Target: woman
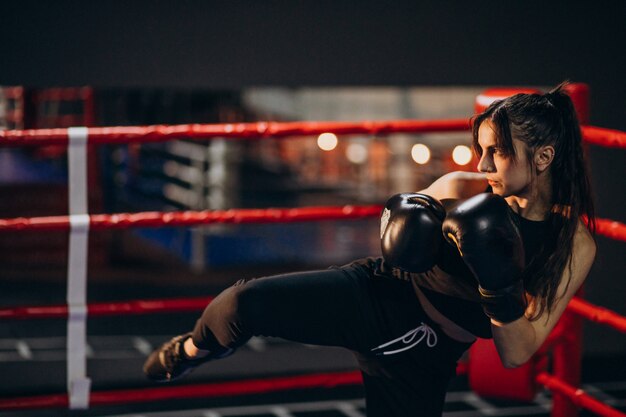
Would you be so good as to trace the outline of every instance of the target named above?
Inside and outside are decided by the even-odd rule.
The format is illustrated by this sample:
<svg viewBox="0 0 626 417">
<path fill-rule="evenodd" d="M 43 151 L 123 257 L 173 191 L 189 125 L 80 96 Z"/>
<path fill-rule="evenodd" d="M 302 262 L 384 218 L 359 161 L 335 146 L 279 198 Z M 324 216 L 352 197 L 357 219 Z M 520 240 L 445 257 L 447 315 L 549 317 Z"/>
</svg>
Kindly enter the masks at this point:
<svg viewBox="0 0 626 417">
<path fill-rule="evenodd" d="M 419 194 L 396 196 L 389 200 L 383 215 L 381 231 L 384 260 L 369 258 L 326 270 L 282 275 L 238 282 L 220 294 L 205 310 L 192 332 L 165 343 L 148 358 L 143 370 L 152 380 L 165 381 L 177 379 L 204 362 L 229 355 L 253 335 L 274 336 L 305 343 L 346 347 L 354 352 L 362 370 L 368 416 L 441 415 L 446 388 L 458 359 L 477 337 L 493 337 L 504 366 L 513 367 L 523 364 L 537 351 L 586 277 L 595 257 L 593 210 L 581 146 L 581 134 L 573 106 L 562 85 L 547 94 L 519 94 L 493 104 L 473 120 L 473 147 L 479 158 L 478 173 L 453 173 L 445 175 Z M 512 256 L 497 255 L 504 249 Z M 486 218 L 489 228 L 481 228 Z M 439 243 L 445 233 L 446 243 Z"/>
</svg>

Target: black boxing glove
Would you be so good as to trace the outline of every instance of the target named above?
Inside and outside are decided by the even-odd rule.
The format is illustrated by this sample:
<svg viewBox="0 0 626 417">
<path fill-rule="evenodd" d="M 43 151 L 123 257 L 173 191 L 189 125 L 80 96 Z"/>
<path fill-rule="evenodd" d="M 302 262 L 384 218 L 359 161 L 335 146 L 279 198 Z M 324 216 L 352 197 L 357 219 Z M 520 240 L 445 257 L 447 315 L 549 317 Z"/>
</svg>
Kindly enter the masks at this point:
<svg viewBox="0 0 626 417">
<path fill-rule="evenodd" d="M 442 229 L 445 239 L 456 246 L 463 260 L 478 281 L 483 308 L 487 316 L 503 323 L 512 322 L 523 316 L 526 308 L 526 301 L 522 277 L 525 262 L 523 244 L 519 230 L 512 217 L 512 213 L 506 201 L 500 196 L 489 193 L 483 193 L 462 202 L 448 211 Z"/>
<path fill-rule="evenodd" d="M 404 193 L 392 196 L 387 202 L 381 216 L 381 246 L 383 258 L 392 266 L 410 272 L 423 272 L 432 268 L 436 263 L 440 248 L 444 241 L 441 232 L 441 225 L 445 215 L 445 210 L 438 200 L 428 195 L 417 193 Z"/>
</svg>

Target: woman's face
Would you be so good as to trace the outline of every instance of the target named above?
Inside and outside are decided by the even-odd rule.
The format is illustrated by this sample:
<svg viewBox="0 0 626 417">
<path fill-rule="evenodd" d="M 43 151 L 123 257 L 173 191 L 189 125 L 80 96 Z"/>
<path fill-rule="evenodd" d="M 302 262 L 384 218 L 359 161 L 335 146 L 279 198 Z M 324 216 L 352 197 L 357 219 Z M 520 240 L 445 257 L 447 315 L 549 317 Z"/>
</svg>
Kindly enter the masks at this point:
<svg viewBox="0 0 626 417">
<path fill-rule="evenodd" d="M 516 154 L 515 157 L 505 156 L 497 147 L 496 135 L 491 121 L 485 120 L 479 128 L 478 137 L 478 143 L 482 150 L 482 154 L 478 164 L 478 171 L 486 174 L 486 177 L 495 194 L 505 197 L 512 195 L 521 195 L 527 190 L 532 178 L 526 153 L 527 147 L 525 143 L 517 139 L 513 139 Z"/>
</svg>

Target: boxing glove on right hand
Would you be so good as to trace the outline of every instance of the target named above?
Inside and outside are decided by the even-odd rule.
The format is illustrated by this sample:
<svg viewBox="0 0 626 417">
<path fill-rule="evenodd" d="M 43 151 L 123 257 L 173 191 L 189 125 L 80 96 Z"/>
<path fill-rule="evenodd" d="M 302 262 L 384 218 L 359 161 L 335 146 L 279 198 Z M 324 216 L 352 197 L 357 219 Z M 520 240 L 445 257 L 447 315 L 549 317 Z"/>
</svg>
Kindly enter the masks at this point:
<svg viewBox="0 0 626 417">
<path fill-rule="evenodd" d="M 391 266 L 410 272 L 423 272 L 432 268 L 437 262 L 443 239 L 441 232 L 441 225 L 445 215 L 445 211 L 441 203 L 436 199 L 428 195 L 417 193 L 404 193 L 392 196 L 387 202 L 381 217 L 381 246 L 383 257 Z"/>
<path fill-rule="evenodd" d="M 449 243 L 456 245 L 463 260 L 479 282 L 479 290 L 486 315 L 500 322 L 507 323 L 523 317 L 526 306 L 526 302 L 522 278 L 525 263 L 523 244 L 519 230 L 512 218 L 509 206 L 503 198 L 495 194 L 483 193 L 464 201 L 448 211 L 442 227 L 443 235 Z"/>
</svg>

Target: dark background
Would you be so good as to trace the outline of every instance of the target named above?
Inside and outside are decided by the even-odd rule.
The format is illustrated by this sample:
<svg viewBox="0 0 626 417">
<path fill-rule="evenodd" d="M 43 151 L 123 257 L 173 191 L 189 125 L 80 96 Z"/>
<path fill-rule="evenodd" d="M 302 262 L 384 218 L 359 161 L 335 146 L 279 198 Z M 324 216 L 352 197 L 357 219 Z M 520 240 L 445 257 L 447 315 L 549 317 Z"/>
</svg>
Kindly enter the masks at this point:
<svg viewBox="0 0 626 417">
<path fill-rule="evenodd" d="M 565 79 L 588 83 L 591 88 L 591 120 L 593 125 L 626 130 L 626 2 L 620 1 L 410 1 L 222 1 L 183 0 L 173 1 L 76 1 L 60 0 L 52 2 L 34 1 L 0 1 L 0 84 L 38 87 L 91 85 L 97 88 L 174 87 L 216 89 L 237 89 L 248 86 L 342 86 L 553 85 Z M 593 147 L 589 151 L 598 215 L 624 222 L 624 150 Z M 624 244 L 599 237 L 599 254 L 587 287 L 587 298 L 625 314 Z M 626 340 L 620 333 L 590 327 L 587 349 L 601 351 L 626 350 Z"/>
</svg>

